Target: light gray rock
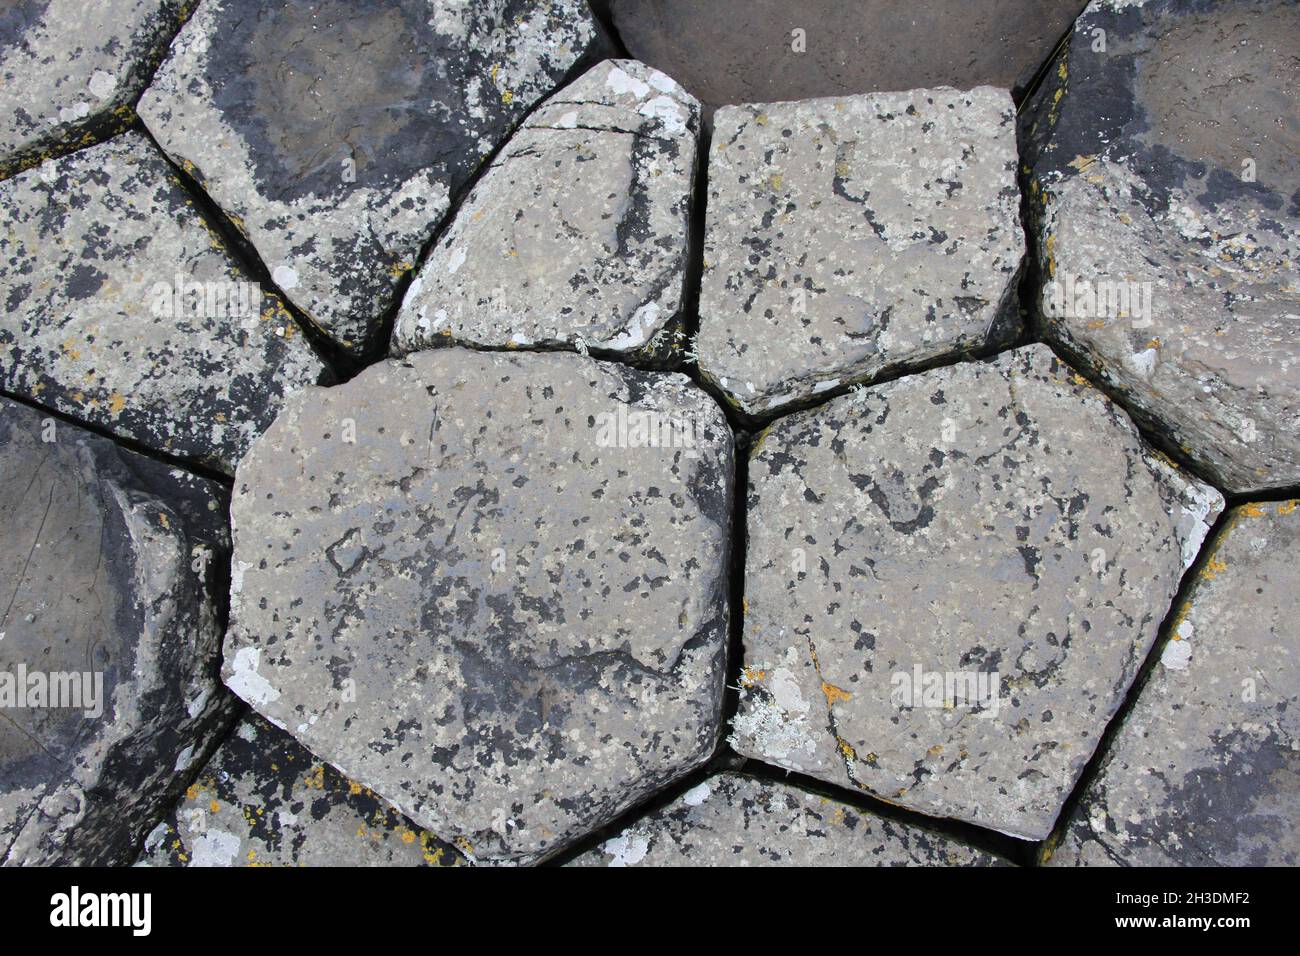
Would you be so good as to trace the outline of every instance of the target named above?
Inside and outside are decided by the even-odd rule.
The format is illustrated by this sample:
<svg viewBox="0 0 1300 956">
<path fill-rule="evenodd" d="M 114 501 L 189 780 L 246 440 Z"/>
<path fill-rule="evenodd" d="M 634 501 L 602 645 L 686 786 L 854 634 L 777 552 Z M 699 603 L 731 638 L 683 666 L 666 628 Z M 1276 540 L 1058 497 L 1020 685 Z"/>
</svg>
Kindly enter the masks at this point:
<svg viewBox="0 0 1300 956">
<path fill-rule="evenodd" d="M 1300 671 L 1295 624 L 1300 615 L 1300 501 L 1250 503 L 1234 509 L 1173 622 L 1171 637 L 1109 750 L 1096 779 L 1084 795 L 1049 863 L 1053 865 L 1204 866 L 1295 866 L 1300 860 Z"/>
<path fill-rule="evenodd" d="M 700 369 L 740 411 L 755 417 L 787 409 L 828 389 L 1009 340 L 1018 331 L 1017 284 L 1023 253 L 1013 104 L 1007 92 L 983 87 L 967 92 L 939 89 L 726 108 L 718 111 L 709 168 L 709 191 L 697 354 Z"/>
<path fill-rule="evenodd" d="M 573 866 L 883 866 L 997 866 L 1005 862 L 927 829 L 863 813 L 851 806 L 789 785 L 764 781 L 734 773 L 722 773 L 706 780 L 666 807 L 651 814 L 571 862 Z"/>
<path fill-rule="evenodd" d="M 599 826 L 707 759 L 719 733 L 727 618 L 726 594 L 733 469 L 731 434 L 719 407 L 683 376 L 643 372 L 566 353 L 513 354 L 440 348 L 372 366 L 343 387 L 299 391 L 239 466 L 232 510 L 235 543 L 231 615 L 223 674 L 229 687 L 318 755 L 445 840 L 464 840 L 467 853 L 480 860 L 536 861 Z"/>
<path fill-rule="evenodd" d="M 251 714 L 229 735 L 181 800 L 147 838 L 137 865 L 168 867 L 303 866 L 453 866 L 465 862 L 456 850 L 414 825 L 365 788 L 341 776 L 282 731 Z"/>
<path fill-rule="evenodd" d="M 6 217 L 5 255 L 0 260 L 0 295 L 8 305 L 0 317 L 0 387 L 154 449 L 230 473 L 254 437 L 269 424 L 287 391 L 323 380 L 328 373 L 277 296 L 264 292 L 237 262 L 199 212 L 164 159 L 138 132 L 43 164 L 0 185 L 0 206 Z"/>
<path fill-rule="evenodd" d="M 225 586 L 229 544 L 225 523 L 226 492 L 221 486 L 125 451 L 108 440 L 0 398 L 0 742 L 0 863 L 7 865 L 109 865 L 130 863 L 141 841 L 182 791 L 188 776 L 232 721 L 236 703 L 218 681 L 220 635 L 217 598 Z"/>
<path fill-rule="evenodd" d="M 372 347 L 400 279 L 411 270 L 457 191 L 532 105 L 553 90 L 585 57 L 598 55 L 602 40 L 584 0 L 551 0 L 544 4 L 495 0 L 206 0 L 176 39 L 167 60 L 140 102 L 139 113 L 167 153 L 190 172 L 252 242 L 281 290 L 343 347 L 360 355 Z"/>
<path fill-rule="evenodd" d="M 1300 82 L 1295 65 L 1300 6 L 1281 0 L 1205 4 L 1172 0 L 1142 3 L 1091 3 L 1024 119 L 1036 255 L 1045 278 L 1041 303 L 1046 335 L 1079 367 L 1090 369 L 1148 430 L 1222 488 L 1238 493 L 1300 485 L 1300 285 L 1295 266 L 1300 250 L 1300 134 L 1294 118 Z"/>
<path fill-rule="evenodd" d="M 135 120 L 132 107 L 183 21 L 185 4 L 176 0 L 7 0 L 0 8 L 0 179 L 59 152 L 125 129 Z"/>
<path fill-rule="evenodd" d="M 494 347 L 561 347 L 647 360 L 668 358 L 679 330 L 699 122 L 699 104 L 666 75 L 634 61 L 604 61 L 546 101 L 511 140 L 469 196 L 407 292 L 393 334 L 394 355 L 436 345 L 458 344 Z"/>
<path fill-rule="evenodd" d="M 908 377 L 781 419 L 765 433 L 751 457 L 741 705 L 731 741 L 740 753 L 938 816 L 957 818 L 1026 839 L 1043 840 L 1144 660 L 1181 581 L 1224 502 L 1216 490 L 1188 480 L 1148 450 L 1125 414 L 1055 358 L 1047 347 L 1035 344 L 982 363 L 965 363 Z"/>
</svg>

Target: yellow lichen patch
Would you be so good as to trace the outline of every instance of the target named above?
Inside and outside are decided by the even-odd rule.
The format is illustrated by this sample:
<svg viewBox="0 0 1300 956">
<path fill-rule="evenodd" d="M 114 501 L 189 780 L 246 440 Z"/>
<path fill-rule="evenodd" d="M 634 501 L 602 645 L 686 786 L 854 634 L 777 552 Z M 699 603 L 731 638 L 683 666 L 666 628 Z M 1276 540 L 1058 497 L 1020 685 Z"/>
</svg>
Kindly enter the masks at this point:
<svg viewBox="0 0 1300 956">
<path fill-rule="evenodd" d="M 197 800 L 201 792 L 198 784 L 192 784 L 187 789 L 185 798 L 191 801 Z"/>
<path fill-rule="evenodd" d="M 360 795 L 363 791 L 362 786 L 354 782 L 350 781 L 348 782 L 349 788 L 349 793 L 352 795 Z"/>
<path fill-rule="evenodd" d="M 755 120 L 756 125 L 765 126 L 768 124 L 768 117 L 766 113 L 760 113 L 756 115 Z"/>
<path fill-rule="evenodd" d="M 324 777 L 324 765 L 320 764 L 315 767 L 304 776 L 304 784 L 307 788 L 312 789 L 325 790 Z"/>
<path fill-rule="evenodd" d="M 509 90 L 504 90 L 501 97 L 503 104 L 510 104 L 513 99 L 513 92 Z"/>
<path fill-rule="evenodd" d="M 116 416 L 120 414 L 125 407 L 125 400 L 123 396 L 116 392 L 112 392 L 109 397 L 108 402 L 110 413 Z"/>
<path fill-rule="evenodd" d="M 749 603 L 747 597 L 742 599 L 742 614 L 747 615 L 749 610 Z"/>
<path fill-rule="evenodd" d="M 747 666 L 743 668 L 740 683 L 745 687 L 751 687 L 761 682 L 767 677 L 767 670 L 756 669 Z"/>
<path fill-rule="evenodd" d="M 852 694 L 823 680 L 821 685 L 821 689 L 828 702 L 828 706 L 832 707 L 838 702 L 852 699 Z"/>
<path fill-rule="evenodd" d="M 410 844 L 415 841 L 416 837 L 414 832 L 405 828 L 399 829 L 399 837 L 404 844 Z"/>
<path fill-rule="evenodd" d="M 411 263 L 405 262 L 396 263 L 389 267 L 388 272 L 391 278 L 399 278 L 408 272 L 412 267 Z"/>
<path fill-rule="evenodd" d="M 80 350 L 76 348 L 76 342 L 75 338 L 70 338 L 61 344 L 61 350 L 73 360 L 78 360 L 81 356 Z"/>
<path fill-rule="evenodd" d="M 771 188 L 776 191 L 781 191 L 783 184 L 783 176 L 779 174 L 775 174 L 771 177 L 770 182 Z"/>
<path fill-rule="evenodd" d="M 211 813 L 215 814 L 219 812 L 220 808 L 219 802 L 215 800 L 211 800 L 209 804 L 209 809 Z"/>
<path fill-rule="evenodd" d="M 1093 155 L 1086 156 L 1080 155 L 1076 155 L 1075 159 L 1066 165 L 1080 172 L 1083 172 L 1097 162 L 1097 156 Z"/>
<path fill-rule="evenodd" d="M 1227 564 L 1223 561 L 1215 556 L 1211 555 L 1201 572 L 1201 576 L 1207 580 L 1213 580 L 1220 573 L 1227 569 Z"/>
<path fill-rule="evenodd" d="M 927 750 L 927 755 L 931 757 L 938 757 L 944 749 L 942 745 L 936 744 Z"/>
<path fill-rule="evenodd" d="M 1292 499 L 1287 501 L 1279 503 L 1277 509 L 1277 514 L 1287 516 L 1295 513 L 1298 504 L 1300 504 L 1300 499 Z"/>
<path fill-rule="evenodd" d="M 847 759 L 857 761 L 857 756 L 855 749 L 846 741 L 842 737 L 838 737 L 838 742 L 840 751 Z"/>
</svg>

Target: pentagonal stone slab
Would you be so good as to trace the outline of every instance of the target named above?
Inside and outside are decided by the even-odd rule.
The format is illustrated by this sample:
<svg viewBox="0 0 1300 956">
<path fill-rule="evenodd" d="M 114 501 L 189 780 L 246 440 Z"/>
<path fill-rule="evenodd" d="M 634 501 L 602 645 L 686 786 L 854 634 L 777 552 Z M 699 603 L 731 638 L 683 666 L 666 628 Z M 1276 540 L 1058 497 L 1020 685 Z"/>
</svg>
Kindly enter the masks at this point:
<svg viewBox="0 0 1300 956">
<path fill-rule="evenodd" d="M 250 442 L 270 422 L 288 390 L 322 380 L 327 372 L 276 295 L 264 293 L 198 212 L 163 157 L 138 133 L 129 134 L 40 166 L 0 185 L 0 206 L 6 214 L 6 235 L 0 241 L 0 292 L 8 306 L 0 317 L 0 387 L 155 449 L 231 473 Z"/>
<path fill-rule="evenodd" d="M 998 858 L 928 830 L 865 813 L 851 806 L 791 786 L 725 772 L 704 781 L 667 806 L 651 814 L 571 862 L 574 866 L 990 866 L 1003 864 Z"/>
<path fill-rule="evenodd" d="M 1101 770 L 1081 802 L 1050 862 L 1055 865 L 1096 865 L 1295 866 L 1300 859 L 1300 841 L 1295 824 L 1300 817 L 1300 667 L 1294 623 L 1300 616 L 1300 501 L 1250 503 L 1233 510 L 1173 624 L 1171 638 L 1111 746 Z"/>
<path fill-rule="evenodd" d="M 785 409 L 830 388 L 999 342 L 1017 329 L 1016 290 L 1024 246 L 1019 217 L 1013 102 L 1005 91 L 981 88 L 966 93 L 945 89 L 729 108 L 718 111 L 709 172 L 709 192 L 697 352 L 701 371 L 744 413 L 757 416 Z"/>
<path fill-rule="evenodd" d="M 285 733 L 253 714 L 242 720 L 166 818 L 149 834 L 137 865 L 203 867 L 260 866 L 400 866 L 455 865 L 464 859 L 452 848 L 411 823 L 367 789 L 344 778 Z"/>
<path fill-rule="evenodd" d="M 1219 485 L 1237 493 L 1300 484 L 1300 368 L 1296 354 L 1300 291 L 1294 265 L 1300 249 L 1300 139 L 1294 120 L 1300 77 L 1295 66 L 1295 37 L 1300 31 L 1300 7 L 1288 2 L 1200 3 L 1153 0 L 1147 3 L 1093 3 L 1025 118 L 1038 258 L 1046 279 L 1041 303 L 1047 335 L 1078 364 L 1091 367 L 1142 423 Z"/>
<path fill-rule="evenodd" d="M 981 84 L 1025 88 L 1087 0 L 982 0 L 977 4 L 955 0 L 913 0 L 904 5 L 881 0 L 800 0 L 799 4 L 781 0 L 612 0 L 610 5 L 618 34 L 634 56 L 675 75 L 711 108 L 725 104 L 780 101 L 944 85 L 967 88 Z"/>
<path fill-rule="evenodd" d="M 1027 839 L 1043 839 L 1156 638 L 1161 619 L 1223 502 L 1216 490 L 1189 481 L 1150 454 L 1124 414 L 1037 344 L 984 363 L 967 363 L 902 379 L 780 420 L 768 431 L 751 459 L 742 696 L 732 739 L 739 752 L 935 815 L 957 818 Z"/>
<path fill-rule="evenodd" d="M 0 581 L 5 582 L 0 615 L 0 863 L 7 865 L 105 865 L 130 863 L 141 841 L 183 789 L 190 771 L 231 722 L 235 702 L 218 680 L 220 630 L 216 600 L 224 587 L 229 544 L 225 526 L 225 491 L 219 486 L 122 450 L 108 440 L 0 398 Z"/>
<path fill-rule="evenodd" d="M 410 0 L 208 0 L 181 31 L 157 77 L 140 101 L 139 112 L 164 149 L 201 181 L 205 189 L 250 238 L 282 291 L 343 347 L 361 353 L 371 345 L 399 280 L 415 263 L 455 192 L 526 111 L 599 45 L 591 14 L 583 0 L 555 0 L 546 4 L 501 0 L 473 4 Z"/>
<path fill-rule="evenodd" d="M 184 4 L 173 0 L 27 0 L 8 0 L 0 10 L 0 179 L 54 151 L 92 142 L 95 136 L 126 128 L 133 120 L 131 105 L 143 90 L 181 24 Z"/>
<path fill-rule="evenodd" d="M 719 730 L 727 612 L 725 598 L 733 444 L 720 408 L 683 376 L 649 374 L 564 353 L 516 355 L 445 348 L 373 366 L 342 387 L 301 391 L 239 466 L 233 509 L 236 549 L 224 674 L 228 686 L 316 753 L 444 839 L 462 838 L 477 859 L 536 860 L 603 823 L 708 758 Z"/>
<path fill-rule="evenodd" d="M 433 345 L 532 346 L 578 348 L 642 359 L 666 358 L 679 328 L 699 120 L 699 104 L 667 76 L 636 61 L 604 61 L 549 99 L 511 140 L 471 194 L 407 292 L 393 333 L 393 353 L 400 354 Z"/>
</svg>

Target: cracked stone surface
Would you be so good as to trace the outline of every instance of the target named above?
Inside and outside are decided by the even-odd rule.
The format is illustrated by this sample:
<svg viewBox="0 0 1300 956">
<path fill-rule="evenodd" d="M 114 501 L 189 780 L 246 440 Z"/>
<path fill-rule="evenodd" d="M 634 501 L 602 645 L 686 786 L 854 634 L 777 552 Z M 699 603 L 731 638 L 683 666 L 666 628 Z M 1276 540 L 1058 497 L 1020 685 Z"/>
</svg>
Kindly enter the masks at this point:
<svg viewBox="0 0 1300 956">
<path fill-rule="evenodd" d="M 1300 133 L 1294 107 L 1300 86 L 1294 39 L 1300 31 L 1300 7 L 1287 2 L 1228 2 L 1214 5 L 1156 0 L 1146 3 L 1093 3 L 1024 118 L 1038 259 L 1046 278 L 1042 304 L 1046 335 L 1082 367 L 1092 369 L 1141 421 L 1218 485 L 1237 494 L 1300 484 L 1300 359 L 1296 350 L 1300 297 L 1295 262 L 1300 252 Z M 1105 30 L 1106 51 L 1093 51 L 1097 30 Z"/>
<path fill-rule="evenodd" d="M 246 717 L 227 738 L 175 808 L 149 835 L 137 865 L 168 867 L 293 866 L 391 866 L 457 865 L 462 859 L 455 850 L 411 823 L 365 788 L 348 780 L 297 743 L 292 737 L 253 714 Z"/>
<path fill-rule="evenodd" d="M 182 22 L 187 4 L 173 0 L 8 0 L 0 6 L 0 179 L 59 150 L 87 144 L 106 131 L 126 128 L 133 120 L 132 104 L 144 88 Z"/>
<path fill-rule="evenodd" d="M 785 410 L 834 387 L 1008 341 L 1018 332 L 1017 283 L 1024 250 L 1016 175 L 1015 107 L 1006 91 L 980 88 L 967 92 L 942 89 L 726 108 L 717 112 L 709 168 L 707 218 L 697 351 L 700 370 L 742 412 L 755 417 Z"/>
<path fill-rule="evenodd" d="M 108 440 L 0 398 L 0 579 L 4 601 L 0 627 L 0 863 L 7 865 L 109 865 L 130 863 L 141 841 L 183 789 L 186 774 L 229 725 L 236 701 L 221 686 L 217 672 L 221 636 L 216 600 L 224 583 L 229 544 L 224 523 L 226 492 L 220 486 L 122 450 Z"/>
<path fill-rule="evenodd" d="M 1147 449 L 1124 413 L 1038 344 L 980 363 L 965 363 L 901 379 L 779 420 L 765 433 L 750 460 L 742 703 L 730 739 L 740 753 L 936 816 L 956 818 L 1029 840 L 1043 839 L 1150 649 L 1181 580 L 1223 504 L 1218 491 L 1187 479 Z"/>
<path fill-rule="evenodd" d="M 342 347 L 360 355 L 372 345 L 400 280 L 412 268 L 456 192 L 534 103 L 552 91 L 585 57 L 598 55 L 603 41 L 583 0 L 452 2 L 423 0 L 206 0 L 180 33 L 158 75 L 141 100 L 138 111 L 164 150 L 189 171 L 253 243 L 281 290 Z"/>
<path fill-rule="evenodd" d="M 1295 624 L 1300 615 L 1300 500 L 1246 504 L 1233 510 L 1173 623 L 1171 637 L 1112 745 L 1098 776 L 1084 796 L 1049 863 L 1053 865 L 1202 866 L 1295 866 L 1300 858 L 1300 720 L 1297 716 L 1300 673 Z"/>
<path fill-rule="evenodd" d="M 711 108 L 726 104 L 781 101 L 946 85 L 963 88 L 981 85 L 1025 88 L 1087 0 L 981 0 L 976 4 L 955 0 L 910 0 L 905 5 L 884 0 L 799 0 L 710 0 L 615 0 L 610 4 L 615 27 L 631 54 L 673 75 Z"/>
<path fill-rule="evenodd" d="M 474 189 L 407 292 L 393 334 L 393 353 L 401 354 L 435 345 L 571 348 L 646 360 L 666 359 L 679 329 L 699 122 L 699 103 L 666 75 L 635 61 L 604 61 L 547 100 L 510 141 Z"/>
<path fill-rule="evenodd" d="M 636 866 L 1003 866 L 998 858 L 922 828 L 865 813 L 849 805 L 789 785 L 756 779 L 736 773 L 722 773 L 707 779 L 664 808 L 646 816 L 622 832 L 573 860 L 570 866 Z"/>
<path fill-rule="evenodd" d="M 232 511 L 235 544 L 231 615 L 223 674 L 229 687 L 310 749 L 442 839 L 457 840 L 477 860 L 534 861 L 600 826 L 706 760 L 718 739 L 725 661 L 727 568 L 733 473 L 732 437 L 718 405 L 683 376 L 644 372 L 567 353 L 521 355 L 438 348 L 373 366 L 342 387 L 297 392 L 238 468 Z"/>
<path fill-rule="evenodd" d="M 0 243 L 0 293 L 7 305 L 0 319 L 0 387 L 154 449 L 230 473 L 254 437 L 271 421 L 287 392 L 323 380 L 328 373 L 277 296 L 263 293 L 198 211 L 165 160 L 142 134 L 130 133 L 47 163 L 0 184 L 0 207 L 7 221 Z"/>
</svg>

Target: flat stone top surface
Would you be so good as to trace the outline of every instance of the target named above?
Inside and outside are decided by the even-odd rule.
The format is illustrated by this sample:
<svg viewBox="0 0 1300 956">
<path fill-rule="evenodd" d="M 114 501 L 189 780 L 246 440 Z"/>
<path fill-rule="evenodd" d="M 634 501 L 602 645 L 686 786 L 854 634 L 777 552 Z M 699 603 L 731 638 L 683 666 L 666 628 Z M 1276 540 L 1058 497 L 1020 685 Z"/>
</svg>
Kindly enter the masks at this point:
<svg viewBox="0 0 1300 956">
<path fill-rule="evenodd" d="M 792 786 L 725 772 L 709 778 L 661 810 L 651 813 L 598 847 L 576 858 L 571 865 L 623 867 L 630 866 L 999 866 L 1003 861 L 934 832 L 870 814 L 843 803 Z"/>
<path fill-rule="evenodd" d="M 8 305 L 0 315 L 0 387 L 153 449 L 231 473 L 254 437 L 272 420 L 286 391 L 322 380 L 328 373 L 277 296 L 263 293 L 203 218 L 165 160 L 142 134 L 131 133 L 47 163 L 0 184 L 0 206 L 7 222 L 0 243 L 0 295 Z"/>
<path fill-rule="evenodd" d="M 88 131 L 97 125 L 126 125 L 132 120 L 130 105 L 140 93 L 182 22 L 182 3 L 175 0 L 6 0 L 0 7 L 0 176 L 8 175 L 24 163 L 38 159 L 43 149 L 89 143 Z"/>
<path fill-rule="evenodd" d="M 1025 250 L 1019 217 L 1013 101 L 1006 92 L 984 87 L 967 92 L 943 89 L 727 108 L 718 111 L 709 168 L 707 218 L 697 351 L 701 370 L 742 411 L 755 416 L 781 410 L 833 386 L 998 341 L 1014 328 L 1015 279 Z"/>
<path fill-rule="evenodd" d="M 432 236 L 454 193 L 535 101 L 550 92 L 593 46 L 597 29 L 583 0 L 447 3 L 430 0 L 206 0 L 186 25 L 140 104 L 139 112 L 165 151 L 196 176 L 210 195 L 250 238 L 282 291 L 347 350 L 363 353 L 371 344 L 400 277 L 414 267 L 423 243 Z"/>
<path fill-rule="evenodd" d="M 780 101 L 944 85 L 964 87 L 987 84 L 1008 88 L 1025 88 L 1087 0 L 916 0 L 900 3 L 893 0 L 708 0 L 609 0 L 615 26 L 631 54 L 677 77 L 711 109 L 724 104 Z"/>
<path fill-rule="evenodd" d="M 253 714 L 245 717 L 224 742 L 164 821 L 149 835 L 137 865 L 204 867 L 263 866 L 452 866 L 464 862 L 456 850 L 411 823 L 367 789 L 341 776 L 284 733 Z"/>
<path fill-rule="evenodd" d="M 667 357 L 682 307 L 700 106 L 669 77 L 632 60 L 602 62 L 547 100 L 512 138 L 471 193 L 406 294 L 393 334 L 394 355 L 439 344 L 586 348 L 638 357 Z"/>
<path fill-rule="evenodd" d="M 726 626 L 726 586 L 733 461 L 731 434 L 718 406 L 683 376 L 647 373 L 562 353 L 518 355 L 441 348 L 373 366 L 342 387 L 300 391 L 239 467 L 232 513 L 235 541 L 231 623 L 223 673 L 229 687 L 319 755 L 446 840 L 463 836 L 479 859 L 536 859 L 595 828 L 707 758 L 719 730 Z"/>
<path fill-rule="evenodd" d="M 1300 648 L 1295 629 L 1300 612 L 1300 500 L 1244 504 L 1230 513 L 1224 530 L 1213 543 L 1191 591 L 1174 620 L 1171 638 L 1111 747 L 1097 779 L 1085 795 L 1050 862 L 1055 865 L 1212 866 L 1295 866 L 1300 860 Z"/>
<path fill-rule="evenodd" d="M 759 440 L 750 463 L 742 696 L 731 742 L 744 755 L 870 793 L 928 814 L 957 818 L 1027 839 L 1043 840 L 1150 648 L 1176 590 L 1223 503 L 1215 490 L 1189 481 L 1149 453 L 1126 416 L 1040 344 L 1000 355 L 990 362 L 961 364 L 909 377 L 778 420 Z"/>
</svg>

